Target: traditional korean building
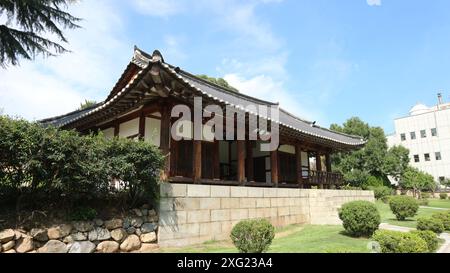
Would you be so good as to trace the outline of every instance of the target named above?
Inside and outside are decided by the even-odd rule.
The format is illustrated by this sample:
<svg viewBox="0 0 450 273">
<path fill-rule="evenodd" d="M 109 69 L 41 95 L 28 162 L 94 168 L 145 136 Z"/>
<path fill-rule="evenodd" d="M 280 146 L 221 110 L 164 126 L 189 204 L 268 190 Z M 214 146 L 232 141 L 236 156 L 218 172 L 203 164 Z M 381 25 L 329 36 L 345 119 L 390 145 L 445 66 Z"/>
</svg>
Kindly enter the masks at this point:
<svg viewBox="0 0 450 273">
<path fill-rule="evenodd" d="M 310 188 L 314 186 L 327 189 L 337 187 L 343 183 L 341 174 L 332 172 L 330 154 L 341 151 L 349 151 L 363 147 L 365 141 L 359 137 L 335 132 L 299 118 L 278 107 L 278 104 L 245 95 L 208 82 L 164 61 L 162 56 L 157 50 L 151 55 L 135 48 L 132 59 L 104 102 L 99 103 L 91 107 L 41 121 L 44 125 L 51 125 L 64 129 L 74 129 L 82 133 L 93 131 L 102 131 L 107 138 L 119 137 L 145 140 L 158 146 L 167 157 L 165 178 L 173 183 L 220 185 L 242 185 L 249 186 Z M 261 140 L 251 140 L 249 136 L 244 140 L 220 140 L 216 139 L 192 140 L 192 128 L 186 127 L 176 132 L 185 139 L 177 141 L 171 136 L 171 125 L 178 119 L 170 117 L 172 109 L 175 105 L 182 104 L 194 109 L 194 97 L 201 97 L 204 105 L 215 104 L 224 108 L 228 106 L 244 113 L 240 119 L 238 114 L 232 123 L 245 124 L 248 128 L 252 115 L 262 115 L 245 109 L 250 105 L 261 105 L 279 108 L 279 117 L 276 121 L 268 116 L 261 117 L 279 125 L 279 134 L 280 144 L 277 150 L 266 152 L 261 150 Z"/>
</svg>

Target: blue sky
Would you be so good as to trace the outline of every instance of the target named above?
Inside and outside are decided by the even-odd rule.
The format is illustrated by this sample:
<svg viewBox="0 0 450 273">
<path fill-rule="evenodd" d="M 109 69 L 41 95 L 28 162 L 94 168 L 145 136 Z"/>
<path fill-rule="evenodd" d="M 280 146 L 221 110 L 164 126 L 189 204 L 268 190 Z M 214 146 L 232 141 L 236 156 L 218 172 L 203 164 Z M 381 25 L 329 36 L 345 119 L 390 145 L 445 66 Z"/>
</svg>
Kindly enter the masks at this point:
<svg viewBox="0 0 450 273">
<path fill-rule="evenodd" d="M 358 116 L 373 125 L 381 126 L 389 133 L 393 131 L 393 119 L 407 114 L 410 108 L 419 101 L 431 106 L 436 103 L 436 92 L 442 91 L 446 100 L 450 101 L 450 12 L 450 0 L 421 1 L 417 0 L 230 0 L 133 0 L 127 1 L 111 0 L 83 1 L 70 9 L 74 14 L 83 18 L 83 29 L 67 32 L 72 52 L 56 58 L 38 59 L 34 62 L 23 61 L 21 66 L 0 71 L 0 106 L 6 114 L 19 115 L 29 119 L 37 119 L 72 111 L 85 98 L 101 101 L 105 98 L 131 58 L 133 44 L 149 52 L 159 48 L 166 61 L 193 73 L 222 77 L 245 93 L 268 100 L 280 102 L 282 107 L 304 118 L 317 121 L 324 126 L 343 122 L 351 116 Z"/>
</svg>

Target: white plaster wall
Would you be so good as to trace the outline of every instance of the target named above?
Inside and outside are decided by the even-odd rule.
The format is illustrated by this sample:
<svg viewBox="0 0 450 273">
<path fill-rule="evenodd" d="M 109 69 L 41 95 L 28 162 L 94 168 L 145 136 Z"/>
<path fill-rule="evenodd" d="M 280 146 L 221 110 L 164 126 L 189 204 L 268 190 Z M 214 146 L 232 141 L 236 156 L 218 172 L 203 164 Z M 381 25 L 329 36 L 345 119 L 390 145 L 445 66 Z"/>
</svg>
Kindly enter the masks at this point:
<svg viewBox="0 0 450 273">
<path fill-rule="evenodd" d="M 106 129 L 102 131 L 104 135 L 104 136 L 106 139 L 110 139 L 114 138 L 114 128 L 109 128 L 107 129 Z"/>
<path fill-rule="evenodd" d="M 137 119 L 134 119 L 124 123 L 121 123 L 119 129 L 119 137 L 126 138 L 130 136 L 135 135 L 139 133 L 139 118 L 135 118 Z"/>
<path fill-rule="evenodd" d="M 158 147 L 160 146 L 161 123 L 161 120 L 153 118 L 146 118 L 145 127 L 145 136 L 144 138 L 146 142 L 149 142 Z"/>
</svg>

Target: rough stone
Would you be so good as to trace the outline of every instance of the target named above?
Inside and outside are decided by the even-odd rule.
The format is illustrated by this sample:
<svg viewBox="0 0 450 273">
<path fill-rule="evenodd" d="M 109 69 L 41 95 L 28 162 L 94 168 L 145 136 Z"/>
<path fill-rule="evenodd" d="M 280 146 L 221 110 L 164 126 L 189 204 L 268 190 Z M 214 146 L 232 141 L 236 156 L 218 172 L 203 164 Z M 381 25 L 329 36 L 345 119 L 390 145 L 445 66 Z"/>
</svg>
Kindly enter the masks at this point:
<svg viewBox="0 0 450 273">
<path fill-rule="evenodd" d="M 102 241 L 109 240 L 111 237 L 111 235 L 108 229 L 99 227 L 96 227 L 95 229 L 89 232 L 88 237 L 90 241 Z"/>
<path fill-rule="evenodd" d="M 149 233 L 155 231 L 157 227 L 157 224 L 153 223 L 146 223 L 142 225 L 141 228 L 142 233 Z"/>
<path fill-rule="evenodd" d="M 80 242 L 74 242 L 70 248 L 69 253 L 91 253 L 95 251 L 96 247 L 97 246 L 93 243 L 89 241 L 84 241 Z"/>
<path fill-rule="evenodd" d="M 148 214 L 148 209 L 141 209 L 142 215 L 143 216 L 147 216 Z"/>
<path fill-rule="evenodd" d="M 143 243 L 141 246 L 141 248 L 139 250 L 140 253 L 149 253 L 153 252 L 157 249 L 159 248 L 158 244 L 148 243 Z"/>
<path fill-rule="evenodd" d="M 130 235 L 135 233 L 136 232 L 136 228 L 132 227 L 130 227 L 126 229 L 127 233 L 130 234 Z"/>
<path fill-rule="evenodd" d="M 143 209 L 147 209 L 147 211 L 150 207 L 150 205 L 148 204 L 144 204 L 144 206 L 143 204 L 141 208 Z"/>
<path fill-rule="evenodd" d="M 128 235 L 125 229 L 121 228 L 117 229 L 116 229 L 112 231 L 111 232 L 111 236 L 114 240 L 118 242 L 122 242 L 127 236 Z"/>
<path fill-rule="evenodd" d="M 143 223 L 143 219 L 140 217 L 135 217 L 131 218 L 131 226 L 136 227 L 134 228 L 138 228 L 141 227 Z"/>
<path fill-rule="evenodd" d="M 68 235 L 70 236 L 66 236 L 63 240 L 64 243 L 69 244 L 75 242 L 75 241 L 72 235 Z"/>
<path fill-rule="evenodd" d="M 154 232 L 150 232 L 152 233 L 148 233 L 140 235 L 140 239 L 142 243 L 152 243 L 156 241 L 157 239 L 156 233 Z"/>
<path fill-rule="evenodd" d="M 26 253 L 32 251 L 34 248 L 33 240 L 32 238 L 27 236 L 27 237 L 24 236 L 18 240 L 16 245 L 15 249 L 17 253 Z"/>
<path fill-rule="evenodd" d="M 7 251 L 13 249 L 15 245 L 16 244 L 14 240 L 12 240 L 2 245 L 3 249 L 3 251 Z"/>
<path fill-rule="evenodd" d="M 153 210 L 149 210 L 148 212 L 148 216 L 157 216 L 157 215 L 156 211 L 152 209 Z"/>
<path fill-rule="evenodd" d="M 150 223 L 154 222 L 158 222 L 159 218 L 157 215 L 152 215 L 150 216 L 151 215 L 147 216 L 147 222 L 152 222 Z"/>
<path fill-rule="evenodd" d="M 41 253 L 67 253 L 68 249 L 68 247 L 63 242 L 56 240 L 50 240 L 42 247 L 38 249 L 38 252 Z"/>
<path fill-rule="evenodd" d="M 7 229 L 0 232 L 0 243 L 6 243 L 12 240 L 15 236 L 15 231 L 12 229 Z"/>
<path fill-rule="evenodd" d="M 129 218 L 126 218 L 123 222 L 123 226 L 121 226 L 125 229 L 127 229 L 131 226 L 131 222 Z"/>
<path fill-rule="evenodd" d="M 18 240 L 24 236 L 26 232 L 18 231 L 20 230 L 15 230 L 14 233 L 15 231 L 15 235 L 14 240 Z"/>
<path fill-rule="evenodd" d="M 78 232 L 71 234 L 72 239 L 75 241 L 84 241 L 88 239 L 86 238 L 88 238 L 86 233 L 82 232 Z"/>
<path fill-rule="evenodd" d="M 142 233 L 141 229 L 139 228 L 137 228 L 135 232 L 136 235 L 140 236 Z"/>
<path fill-rule="evenodd" d="M 124 240 L 120 246 L 120 249 L 123 251 L 129 252 L 131 251 L 140 249 L 141 245 L 141 242 L 138 236 L 136 235 L 130 235 Z"/>
<path fill-rule="evenodd" d="M 104 222 L 105 228 L 109 230 L 113 230 L 119 228 L 121 228 L 123 225 L 123 220 L 121 219 L 111 219 L 113 220 L 106 221 Z"/>
<path fill-rule="evenodd" d="M 80 221 L 76 221 L 78 222 L 74 222 L 73 225 L 74 229 L 81 232 L 88 232 L 94 229 L 94 226 L 92 222 Z"/>
<path fill-rule="evenodd" d="M 47 234 L 47 230 L 45 229 L 38 228 L 34 228 L 30 231 L 30 235 L 34 238 L 33 239 L 41 242 L 45 242 L 49 239 Z"/>
<path fill-rule="evenodd" d="M 94 223 L 97 227 L 99 227 L 103 226 L 104 222 L 104 221 L 100 219 L 96 219 L 95 218 Z"/>
<path fill-rule="evenodd" d="M 96 248 L 98 252 L 103 253 L 114 253 L 119 251 L 119 247 L 120 247 L 119 243 L 118 243 L 114 241 L 106 241 L 99 243 Z"/>
<path fill-rule="evenodd" d="M 48 229 L 47 233 L 48 237 L 50 240 L 63 238 L 64 237 L 68 236 L 72 230 L 72 226 L 70 225 L 65 224 L 57 226 Z"/>
<path fill-rule="evenodd" d="M 2 253 L 9 254 L 15 253 L 17 252 L 13 249 L 10 250 L 6 251 L 5 251 Z"/>
<path fill-rule="evenodd" d="M 133 209 L 133 212 L 136 216 L 141 217 L 143 216 L 142 211 L 139 209 Z"/>
</svg>

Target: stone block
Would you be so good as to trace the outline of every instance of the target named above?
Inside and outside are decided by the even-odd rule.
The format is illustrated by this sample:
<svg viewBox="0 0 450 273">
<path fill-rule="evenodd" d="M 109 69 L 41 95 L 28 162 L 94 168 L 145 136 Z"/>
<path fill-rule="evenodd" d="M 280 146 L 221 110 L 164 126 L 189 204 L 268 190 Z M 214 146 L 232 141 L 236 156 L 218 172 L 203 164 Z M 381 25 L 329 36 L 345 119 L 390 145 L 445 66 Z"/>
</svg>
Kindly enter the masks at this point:
<svg viewBox="0 0 450 273">
<path fill-rule="evenodd" d="M 231 191 L 230 186 L 211 186 L 211 197 L 230 197 L 230 193 Z"/>
<path fill-rule="evenodd" d="M 210 197 L 211 191 L 211 186 L 207 185 L 198 185 L 191 184 L 187 185 L 187 197 Z"/>
<path fill-rule="evenodd" d="M 235 187 L 231 187 L 230 197 L 248 197 L 248 188 L 246 187 L 239 187 L 233 186 Z"/>
<path fill-rule="evenodd" d="M 240 203 L 239 198 L 221 198 L 221 209 L 235 209 L 239 208 Z"/>
<path fill-rule="evenodd" d="M 161 198 L 162 197 L 185 197 L 187 193 L 187 185 L 185 184 L 178 184 L 162 183 L 160 187 Z"/>
<path fill-rule="evenodd" d="M 248 197 L 257 197 L 259 198 L 264 196 L 264 189 L 262 188 L 248 188 Z"/>
<path fill-rule="evenodd" d="M 219 210 L 211 210 L 211 221 L 229 221 L 230 219 L 230 210 L 228 209 L 221 209 Z"/>
<path fill-rule="evenodd" d="M 220 198 L 201 198 L 200 201 L 200 208 L 201 210 L 210 209 L 220 209 L 221 207 L 221 202 Z"/>
<path fill-rule="evenodd" d="M 256 201 L 256 207 L 259 208 L 267 208 L 271 206 L 271 199 L 269 198 L 258 198 Z"/>
<path fill-rule="evenodd" d="M 248 209 L 233 209 L 235 210 L 231 210 L 231 220 L 239 220 L 248 219 Z"/>
<path fill-rule="evenodd" d="M 188 211 L 187 214 L 187 223 L 194 223 L 209 222 L 211 219 L 210 214 L 210 210 L 199 210 L 197 211 Z"/>
<path fill-rule="evenodd" d="M 254 198 L 240 198 L 239 201 L 239 208 L 256 208 L 256 199 Z"/>
</svg>

